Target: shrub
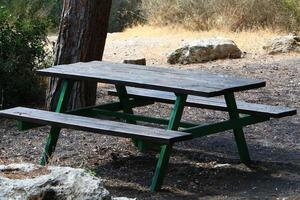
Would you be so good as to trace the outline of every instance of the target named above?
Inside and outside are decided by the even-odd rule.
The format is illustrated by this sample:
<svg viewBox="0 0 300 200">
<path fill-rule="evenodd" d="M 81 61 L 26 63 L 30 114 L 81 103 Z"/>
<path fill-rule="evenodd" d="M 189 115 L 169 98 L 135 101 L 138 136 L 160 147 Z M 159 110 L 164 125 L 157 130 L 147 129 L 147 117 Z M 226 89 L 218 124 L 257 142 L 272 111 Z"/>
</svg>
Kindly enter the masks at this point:
<svg viewBox="0 0 300 200">
<path fill-rule="evenodd" d="M 299 29 L 300 22 L 299 17 L 300 13 L 299 0 L 148 0 L 142 0 L 142 10 L 145 13 L 149 23 L 162 26 L 168 25 L 179 26 L 193 30 L 227 29 L 235 31 L 239 31 L 247 29 L 268 28 L 286 30 L 290 31 Z"/>
<path fill-rule="evenodd" d="M 12 16 L 19 18 L 31 18 L 35 17 L 47 22 L 47 27 L 50 32 L 56 32 L 59 26 L 60 18 L 61 13 L 63 5 L 63 0 L 0 0 L 0 5 L 6 7 L 9 11 Z M 109 27 L 109 32 L 114 32 L 121 31 L 125 28 L 129 26 L 133 25 L 144 20 L 142 17 L 140 6 L 142 0 L 112 0 L 112 6 Z"/>
<path fill-rule="evenodd" d="M 300 0 L 284 0 L 284 5 L 290 13 L 291 16 L 294 16 L 294 24 L 298 25 L 299 27 L 300 23 Z"/>
<path fill-rule="evenodd" d="M 143 16 L 141 8 L 140 10 L 141 0 L 113 0 L 112 3 L 111 13 L 110 17 L 109 28 L 109 32 L 119 32 L 123 30 L 124 28 L 129 27 L 138 23 L 142 23 L 145 21 L 143 17 Z"/>
<path fill-rule="evenodd" d="M 46 64 L 44 60 L 46 56 L 46 53 L 44 49 L 44 41 L 46 37 L 46 28 L 45 24 L 38 20 L 21 19 L 13 20 L 4 8 L 0 8 L 0 93 L 0 99 L 3 104 L 2 106 L 7 107 L 26 104 L 39 103 L 44 99 L 45 93 L 44 95 L 45 88 L 42 80 L 36 75 L 35 71 L 40 68 L 44 67 Z"/>
<path fill-rule="evenodd" d="M 59 24 L 61 11 L 63 5 L 63 1 L 61 0 L 0 0 L 0 5 L 4 7 L 8 10 L 12 17 L 17 18 L 36 19 L 43 20 L 47 25 L 48 30 L 54 33 L 57 29 Z"/>
</svg>

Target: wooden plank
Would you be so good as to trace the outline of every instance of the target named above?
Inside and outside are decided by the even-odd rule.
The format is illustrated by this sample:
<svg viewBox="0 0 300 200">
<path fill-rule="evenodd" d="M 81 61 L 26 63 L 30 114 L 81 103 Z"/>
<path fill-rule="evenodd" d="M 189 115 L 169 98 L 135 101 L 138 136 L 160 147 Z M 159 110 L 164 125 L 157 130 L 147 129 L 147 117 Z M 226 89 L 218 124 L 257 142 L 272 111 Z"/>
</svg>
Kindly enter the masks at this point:
<svg viewBox="0 0 300 200">
<path fill-rule="evenodd" d="M 237 101 L 237 104 L 239 113 L 259 115 L 267 116 L 275 118 L 279 118 L 287 116 L 295 115 L 298 111 L 296 109 L 279 106 L 266 105 L 262 104 L 250 103 L 241 101 Z M 148 90 L 137 88 L 128 87 L 127 90 L 130 97 L 140 98 L 145 97 L 151 100 L 166 103 L 174 103 L 176 98 L 176 97 L 173 93 L 167 92 L 162 91 Z M 210 98 L 194 96 L 188 96 L 187 103 L 186 101 L 186 106 L 217 110 L 227 111 L 227 107 L 224 99 L 218 98 Z M 108 94 L 116 95 L 115 90 L 110 90 Z"/>
<path fill-rule="evenodd" d="M 93 62 L 54 66 L 50 68 L 39 70 L 38 73 L 45 76 L 52 76 L 77 80 L 86 80 L 106 83 L 123 85 L 143 88 L 166 91 L 192 95 L 209 97 L 221 95 L 231 92 L 235 92 L 257 88 L 264 87 L 266 83 L 262 81 L 238 78 L 225 75 L 212 74 L 204 72 L 192 70 L 182 70 L 171 68 L 155 67 L 135 65 L 130 64 L 114 63 L 99 61 L 93 61 Z"/>
<path fill-rule="evenodd" d="M 153 142 L 161 143 L 166 144 L 170 144 L 179 141 L 187 140 L 192 138 L 192 134 L 176 131 L 166 130 L 157 128 L 149 127 L 118 122 L 91 118 L 59 113 L 28 108 L 20 107 L 14 108 L 0 111 L 0 117 L 4 117 L 33 123 L 38 124 L 46 125 L 50 125 L 54 127 L 67 128 L 86 131 L 103 134 L 123 137 L 141 139 Z"/>
</svg>

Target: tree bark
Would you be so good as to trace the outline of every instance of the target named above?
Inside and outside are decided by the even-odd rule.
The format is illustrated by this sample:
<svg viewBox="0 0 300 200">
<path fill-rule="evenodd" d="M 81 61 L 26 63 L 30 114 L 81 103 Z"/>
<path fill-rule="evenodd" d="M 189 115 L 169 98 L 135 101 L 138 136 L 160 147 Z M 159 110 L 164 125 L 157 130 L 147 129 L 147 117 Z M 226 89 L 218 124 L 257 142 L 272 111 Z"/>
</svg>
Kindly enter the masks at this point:
<svg viewBox="0 0 300 200">
<path fill-rule="evenodd" d="M 56 49 L 54 65 L 75 63 L 76 62 L 86 62 L 94 60 L 102 60 L 103 53 L 107 34 L 110 12 L 112 0 L 64 0 L 64 4 L 62 13 L 58 39 Z M 96 96 L 97 83 L 93 82 L 88 82 L 76 82 L 74 85 L 69 103 L 69 108 L 73 109 L 76 108 L 95 104 Z M 56 78 L 51 78 L 49 85 L 49 89 L 47 97 L 47 106 L 49 110 L 54 110 L 57 104 L 61 87 L 61 80 Z"/>
</svg>

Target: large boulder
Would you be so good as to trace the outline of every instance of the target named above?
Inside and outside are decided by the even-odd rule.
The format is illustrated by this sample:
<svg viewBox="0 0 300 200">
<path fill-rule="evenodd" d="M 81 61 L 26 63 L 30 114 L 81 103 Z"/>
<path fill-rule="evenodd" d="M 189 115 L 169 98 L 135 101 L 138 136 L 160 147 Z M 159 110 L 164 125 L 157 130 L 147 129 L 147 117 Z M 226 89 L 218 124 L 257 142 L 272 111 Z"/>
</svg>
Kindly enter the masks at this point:
<svg viewBox="0 0 300 200">
<path fill-rule="evenodd" d="M 267 42 L 267 44 L 262 48 L 269 54 L 287 53 L 289 52 L 300 52 L 300 36 L 294 35 L 289 35 L 287 36 L 283 36 L 274 38 Z"/>
<path fill-rule="evenodd" d="M 55 200 L 61 199 L 68 200 L 106 200 L 111 199 L 109 192 L 104 187 L 102 180 L 88 173 L 82 169 L 77 169 L 66 167 L 55 167 L 53 166 L 43 167 L 31 164 L 13 164 L 9 165 L 0 165 L 0 199 L 29 200 L 44 200 L 48 199 Z"/>
<path fill-rule="evenodd" d="M 182 64 L 198 63 L 210 61 L 219 59 L 232 58 L 241 58 L 242 52 L 232 40 L 224 38 L 216 37 L 217 38 L 212 38 L 201 40 L 194 41 L 178 49 L 171 53 L 168 57 L 168 63 L 173 64 L 179 63 Z"/>
</svg>

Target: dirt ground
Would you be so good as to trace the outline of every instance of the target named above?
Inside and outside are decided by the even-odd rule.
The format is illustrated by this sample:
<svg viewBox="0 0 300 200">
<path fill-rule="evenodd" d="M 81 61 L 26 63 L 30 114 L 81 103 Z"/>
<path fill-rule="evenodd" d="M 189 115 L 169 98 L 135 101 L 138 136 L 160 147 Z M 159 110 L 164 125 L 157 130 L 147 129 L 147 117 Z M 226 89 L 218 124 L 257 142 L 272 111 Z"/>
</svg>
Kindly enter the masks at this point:
<svg viewBox="0 0 300 200">
<path fill-rule="evenodd" d="M 113 196 L 120 196 L 135 197 L 139 199 L 246 199 L 300 199 L 300 117 L 297 115 L 253 125 L 245 128 L 246 137 L 253 162 L 251 166 L 240 164 L 232 132 L 230 131 L 176 144 L 171 158 L 168 172 L 161 193 L 151 193 L 148 189 L 154 172 L 157 156 L 155 152 L 151 152 L 143 154 L 137 151 L 130 140 L 126 139 L 100 135 L 71 130 L 63 130 L 56 151 L 55 156 L 50 164 L 85 168 L 103 179 L 107 188 Z M 125 59 L 145 57 L 148 65 L 159 65 L 187 69 L 197 69 L 217 73 L 228 74 L 241 77 L 255 78 L 267 81 L 267 87 L 240 93 L 238 99 L 254 102 L 292 107 L 297 108 L 299 113 L 300 103 L 300 54 L 287 54 L 272 56 L 263 53 L 247 52 L 242 59 L 216 61 L 203 64 L 183 65 L 177 65 L 171 66 L 166 63 L 166 56 L 179 42 L 177 37 L 175 42 L 171 36 L 154 37 L 123 37 L 122 33 L 110 34 L 107 41 L 104 59 L 116 62 L 120 62 Z M 44 147 L 49 127 L 45 127 L 23 132 L 18 131 L 15 126 L 15 121 L 0 119 L 0 163 L 25 162 L 38 163 Z M 217 121 L 227 119 L 226 113 L 197 109 L 187 107 L 184 113 L 184 120 L 198 122 Z M 135 112 L 147 115 L 169 117 L 172 106 L 164 104 L 156 104 L 151 106 L 135 109 Z M 98 92 L 98 102 L 108 102 L 117 100 L 106 94 L 107 89 L 113 86 L 100 85 Z"/>
</svg>

